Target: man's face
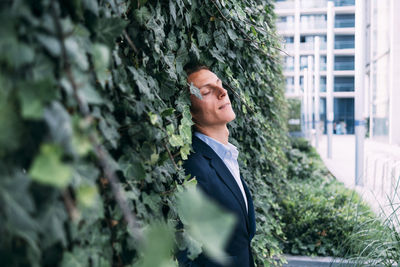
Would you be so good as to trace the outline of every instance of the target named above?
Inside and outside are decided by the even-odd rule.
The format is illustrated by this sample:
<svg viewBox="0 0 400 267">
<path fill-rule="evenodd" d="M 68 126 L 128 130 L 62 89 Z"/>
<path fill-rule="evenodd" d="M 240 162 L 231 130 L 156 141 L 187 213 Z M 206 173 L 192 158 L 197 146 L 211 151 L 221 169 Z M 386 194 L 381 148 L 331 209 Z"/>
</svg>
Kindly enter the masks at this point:
<svg viewBox="0 0 400 267">
<path fill-rule="evenodd" d="M 191 104 L 192 102 L 191 112 L 194 122 L 201 127 L 212 127 L 225 125 L 234 119 L 236 115 L 232 109 L 230 101 L 226 90 L 222 86 L 221 80 L 211 71 L 203 69 L 193 73 L 188 76 L 188 82 L 199 88 L 202 99 L 199 98 L 192 94 L 190 96 Z"/>
</svg>

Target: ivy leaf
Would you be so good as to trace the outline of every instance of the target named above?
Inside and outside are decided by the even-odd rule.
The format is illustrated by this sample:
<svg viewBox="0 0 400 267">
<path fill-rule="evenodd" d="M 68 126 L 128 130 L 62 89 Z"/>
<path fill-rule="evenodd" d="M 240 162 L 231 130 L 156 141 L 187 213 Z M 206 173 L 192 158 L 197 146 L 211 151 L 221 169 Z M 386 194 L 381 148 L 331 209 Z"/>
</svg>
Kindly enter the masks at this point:
<svg viewBox="0 0 400 267">
<path fill-rule="evenodd" d="M 133 67 L 129 66 L 128 69 L 133 75 L 133 77 L 140 92 L 145 94 L 148 98 L 152 100 L 154 98 L 152 94 L 150 93 L 150 89 L 148 85 L 147 81 L 145 77 L 146 75 L 142 69 L 137 69 Z"/>
<path fill-rule="evenodd" d="M 198 44 L 200 47 L 205 46 L 209 43 L 210 39 L 209 35 L 203 32 L 201 28 L 197 26 L 195 26 L 195 27 L 197 31 L 197 38 Z"/>
<path fill-rule="evenodd" d="M 100 44 L 94 44 L 91 50 L 92 52 L 93 59 L 94 69 L 96 72 L 98 80 L 104 89 L 105 85 L 105 82 L 110 75 L 110 73 L 108 69 L 109 65 L 110 57 L 110 51 L 107 46 Z"/>
<path fill-rule="evenodd" d="M 35 159 L 29 171 L 29 173 L 34 181 L 44 184 L 49 185 L 60 188 L 66 187 L 71 179 L 72 171 L 70 167 L 61 161 L 62 152 L 59 146 L 48 144 L 43 144 L 40 149 L 40 153 Z"/>
<path fill-rule="evenodd" d="M 144 168 L 142 163 L 137 159 L 131 159 L 133 158 L 126 156 L 122 156 L 118 161 L 119 168 L 121 169 L 124 175 L 127 179 L 131 179 L 140 180 L 144 179 L 146 175 L 146 172 Z"/>
<path fill-rule="evenodd" d="M 82 1 L 84 8 L 90 11 L 95 15 L 98 16 L 99 14 L 99 8 L 97 0 L 82 0 Z"/>
<path fill-rule="evenodd" d="M 202 96 L 200 92 L 199 88 L 198 88 L 195 86 L 194 86 L 192 82 L 189 84 L 187 85 L 189 85 L 190 93 L 196 96 L 197 98 L 202 99 Z"/>
<path fill-rule="evenodd" d="M 181 72 L 183 71 L 183 67 L 186 62 L 188 62 L 189 58 L 188 57 L 188 52 L 185 46 L 183 41 L 182 40 L 179 50 L 177 51 L 176 62 L 176 68 L 177 72 Z"/>
<path fill-rule="evenodd" d="M 184 145 L 182 137 L 179 135 L 177 135 L 173 134 L 169 139 L 169 143 L 174 147 L 179 147 Z"/>
<path fill-rule="evenodd" d="M 173 234 L 173 230 L 167 225 L 163 223 L 156 223 L 149 226 L 145 229 L 144 234 L 146 242 L 143 242 L 140 249 L 142 256 L 137 266 L 144 267 L 153 267 L 155 266 L 172 267 L 176 266 L 172 260 L 172 255 L 174 247 Z"/>
<path fill-rule="evenodd" d="M 39 35 L 36 35 L 37 40 L 46 48 L 49 53 L 55 57 L 59 57 L 61 54 L 61 44 L 59 40 L 54 37 L 47 35 L 41 34 L 37 34 Z"/>
<path fill-rule="evenodd" d="M 231 234 L 236 221 L 234 215 L 226 213 L 218 206 L 204 195 L 200 190 L 196 190 L 195 186 L 189 186 L 185 191 L 176 193 L 178 201 L 177 205 L 179 215 L 185 227 L 185 228 L 192 238 L 204 245 L 203 246 L 204 252 L 219 263 L 224 264 L 227 255 L 224 251 L 224 248 Z"/>
<path fill-rule="evenodd" d="M 210 50 L 211 55 L 219 61 L 223 63 L 225 62 L 223 57 L 217 49 L 214 48 Z"/>
<path fill-rule="evenodd" d="M 22 116 L 27 119 L 38 119 L 42 118 L 45 104 L 56 96 L 56 92 L 53 87 L 54 85 L 49 79 L 45 79 L 34 82 L 25 82 L 20 84 L 18 92 L 18 96 L 21 104 Z"/>
<path fill-rule="evenodd" d="M 175 0 L 170 0 L 169 3 L 169 7 L 170 13 L 175 23 L 176 23 L 176 13 Z"/>
<path fill-rule="evenodd" d="M 173 114 L 175 110 L 174 108 L 168 108 L 166 109 L 161 112 L 161 116 L 163 117 L 167 117 Z"/>
<path fill-rule="evenodd" d="M 125 28 L 127 26 L 128 22 L 120 18 L 114 17 L 110 18 L 102 18 L 98 20 L 97 29 L 96 27 L 97 39 L 98 41 L 105 44 L 110 48 L 113 48 L 115 43 L 115 39 L 120 35 Z"/>
<path fill-rule="evenodd" d="M 233 41 L 235 41 L 238 37 L 236 33 L 236 32 L 231 29 L 228 29 L 227 31 L 229 38 Z"/>
<path fill-rule="evenodd" d="M 81 185 L 77 190 L 77 195 L 78 203 L 84 206 L 85 207 L 91 207 L 95 206 L 98 195 L 97 187 L 92 185 L 93 186 L 87 185 Z"/>
<path fill-rule="evenodd" d="M 134 16 L 139 23 L 140 25 L 144 26 L 148 21 L 151 17 L 151 15 L 147 7 L 143 6 L 134 11 Z"/>
</svg>

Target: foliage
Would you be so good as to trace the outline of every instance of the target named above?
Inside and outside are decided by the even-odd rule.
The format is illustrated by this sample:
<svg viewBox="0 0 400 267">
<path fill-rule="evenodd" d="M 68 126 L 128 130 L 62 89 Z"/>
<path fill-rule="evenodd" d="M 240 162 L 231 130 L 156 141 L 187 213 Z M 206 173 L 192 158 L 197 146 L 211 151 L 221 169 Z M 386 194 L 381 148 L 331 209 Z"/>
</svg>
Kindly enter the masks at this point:
<svg viewBox="0 0 400 267">
<path fill-rule="evenodd" d="M 395 197 L 389 198 L 389 203 L 388 207 L 382 207 L 382 211 L 379 217 L 370 220 L 356 226 L 353 232 L 345 242 L 346 246 L 350 249 L 345 254 L 346 259 L 352 261 L 355 266 L 363 266 L 367 265 L 378 266 L 392 266 L 399 265 L 400 261 L 400 257 L 399 210 L 399 202 L 394 200 L 399 198 L 396 185 Z"/>
<path fill-rule="evenodd" d="M 301 121 L 301 100 L 295 98 L 291 98 L 287 100 L 288 104 L 288 125 L 287 125 L 289 132 L 300 132 L 301 130 L 300 119 Z M 298 124 L 294 124 L 293 122 L 299 122 Z"/>
<path fill-rule="evenodd" d="M 349 242 L 344 243 L 344 240 L 348 240 L 356 228 L 361 224 L 366 223 L 375 217 L 367 205 L 363 203 L 356 193 L 335 180 L 324 167 L 318 155 L 312 147 L 303 139 L 296 139 L 292 141 L 293 148 L 287 152 L 289 162 L 287 193 L 281 198 L 283 231 L 287 239 L 282 244 L 284 252 L 292 254 L 301 255 L 343 256 L 353 248 Z"/>
<path fill-rule="evenodd" d="M 183 66 L 192 58 L 205 62 L 219 75 L 228 89 L 238 118 L 230 126 L 232 143 L 239 147 L 242 173 L 254 196 L 258 230 L 253 246 L 258 265 L 271 264 L 280 251 L 277 239 L 282 235 L 276 198 L 280 193 L 280 184 L 286 178 L 284 101 L 281 68 L 279 63 L 278 40 L 275 36 L 273 6 L 270 1 L 176 0 L 163 1 L 129 0 L 8 0 L 0 2 L 0 49 L 0 216 L 0 257 L 3 266 L 126 266 L 166 266 L 175 265 L 172 255 L 174 247 L 188 247 L 194 257 L 202 250 L 201 242 L 223 244 L 215 239 L 197 240 L 192 231 L 180 230 L 174 235 L 178 216 L 189 216 L 184 220 L 194 223 L 193 228 L 208 232 L 194 219 L 204 206 L 196 204 L 196 194 L 179 196 L 178 192 L 193 184 L 184 174 L 181 164 L 190 151 L 191 129 L 187 84 Z M 185 215 L 179 209 L 181 201 L 193 204 L 193 212 Z M 229 217 L 222 217 L 218 224 L 230 221 Z M 216 210 L 210 209 L 209 217 L 215 216 Z"/>
</svg>

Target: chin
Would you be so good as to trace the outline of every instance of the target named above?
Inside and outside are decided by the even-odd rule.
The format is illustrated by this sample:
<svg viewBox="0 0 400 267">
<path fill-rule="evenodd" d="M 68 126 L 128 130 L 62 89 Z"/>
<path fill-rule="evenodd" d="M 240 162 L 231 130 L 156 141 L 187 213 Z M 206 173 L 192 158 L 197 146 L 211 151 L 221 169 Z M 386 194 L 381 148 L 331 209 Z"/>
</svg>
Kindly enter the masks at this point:
<svg viewBox="0 0 400 267">
<path fill-rule="evenodd" d="M 228 123 L 229 122 L 233 121 L 236 117 L 236 115 L 232 110 L 232 115 L 231 113 L 228 119 Z"/>
</svg>

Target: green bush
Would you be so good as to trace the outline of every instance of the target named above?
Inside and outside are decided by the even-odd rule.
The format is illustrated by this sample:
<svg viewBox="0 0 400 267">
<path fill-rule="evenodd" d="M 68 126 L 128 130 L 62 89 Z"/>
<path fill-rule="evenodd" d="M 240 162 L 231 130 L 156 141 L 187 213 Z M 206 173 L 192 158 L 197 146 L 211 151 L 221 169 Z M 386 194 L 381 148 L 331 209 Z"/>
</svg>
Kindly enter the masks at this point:
<svg viewBox="0 0 400 267">
<path fill-rule="evenodd" d="M 228 89 L 237 118 L 230 126 L 231 140 L 238 147 L 242 173 L 255 199 L 257 231 L 253 246 L 258 265 L 270 264 L 280 252 L 278 238 L 282 235 L 276 198 L 286 177 L 286 158 L 284 152 L 286 145 L 285 102 L 279 58 L 279 40 L 275 36 L 273 1 L 173 0 L 52 0 L 0 0 L 0 158 L 0 262 L 6 266 L 132 266 L 170 266 L 175 264 L 172 254 L 177 246 L 189 248 L 194 256 L 209 245 L 219 247 L 219 233 L 215 233 L 215 239 L 206 240 L 190 231 L 179 231 L 180 239 L 175 239 L 175 226 L 185 207 L 191 206 L 193 213 L 216 217 L 217 210 L 206 210 L 198 197 L 182 193 L 181 184 L 191 184 L 180 166 L 190 151 L 192 125 L 184 64 L 193 59 L 205 62 L 221 78 Z M 229 218 L 218 216 L 224 222 L 230 222 Z M 214 229 L 211 225 L 194 225 Z"/>
<path fill-rule="evenodd" d="M 284 224 L 283 229 L 286 239 L 282 244 L 284 252 L 297 255 L 343 256 L 351 249 L 351 245 L 343 242 L 349 239 L 355 229 L 360 225 L 375 217 L 367 205 L 363 203 L 359 197 L 354 191 L 345 188 L 343 184 L 337 182 L 327 170 L 316 152 L 304 139 L 292 140 L 293 148 L 287 151 L 289 161 L 288 170 L 288 183 L 285 192 L 280 201 L 282 221 Z"/>
<path fill-rule="evenodd" d="M 288 98 L 288 131 L 291 132 L 300 132 L 301 130 L 301 125 L 299 124 L 293 124 L 289 123 L 289 120 L 296 120 L 300 122 L 301 118 L 301 100 L 299 99 L 290 98 L 289 100 Z"/>
</svg>

